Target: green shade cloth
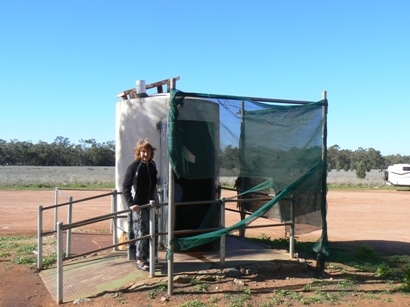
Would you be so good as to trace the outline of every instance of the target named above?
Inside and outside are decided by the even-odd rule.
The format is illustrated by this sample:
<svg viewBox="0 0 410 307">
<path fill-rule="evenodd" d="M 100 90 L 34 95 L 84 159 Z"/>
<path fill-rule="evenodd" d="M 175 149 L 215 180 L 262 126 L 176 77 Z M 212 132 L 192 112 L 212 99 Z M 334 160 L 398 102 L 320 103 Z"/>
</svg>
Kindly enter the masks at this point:
<svg viewBox="0 0 410 307">
<path fill-rule="evenodd" d="M 177 178 L 184 178 L 188 180 L 228 177 L 236 179 L 237 187 L 243 192 L 239 197 L 254 197 L 255 192 L 264 192 L 276 196 L 272 199 L 262 203 L 248 204 L 247 211 L 253 212 L 250 216 L 238 223 L 227 228 L 190 237 L 172 239 L 176 251 L 185 250 L 211 242 L 217 238 L 242 228 L 262 216 L 286 222 L 290 219 L 289 203 L 286 199 L 291 199 L 295 202 L 296 222 L 296 233 L 300 234 L 322 229 L 322 235 L 313 248 L 317 253 L 328 255 L 326 212 L 326 176 L 327 100 L 301 104 L 261 102 L 242 97 L 193 93 L 186 93 L 176 90 L 171 90 L 168 123 L 168 153 L 171 164 Z M 210 207 L 209 218 L 215 218 L 215 206 Z M 205 215 L 203 226 L 207 224 Z"/>
</svg>

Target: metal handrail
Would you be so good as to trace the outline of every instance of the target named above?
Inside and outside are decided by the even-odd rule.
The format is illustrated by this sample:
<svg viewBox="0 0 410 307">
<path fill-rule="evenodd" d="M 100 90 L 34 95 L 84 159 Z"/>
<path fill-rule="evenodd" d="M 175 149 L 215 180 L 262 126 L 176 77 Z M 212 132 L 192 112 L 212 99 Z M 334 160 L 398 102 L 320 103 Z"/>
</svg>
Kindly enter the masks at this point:
<svg viewBox="0 0 410 307">
<path fill-rule="evenodd" d="M 71 224 L 72 216 L 72 204 L 77 203 L 84 202 L 90 200 L 104 197 L 111 196 L 116 199 L 112 201 L 115 205 L 112 206 L 112 210 L 115 211 L 116 210 L 116 200 L 117 195 L 121 195 L 122 193 L 115 190 L 109 193 L 102 194 L 73 201 L 72 197 L 67 197 L 69 201 L 61 204 L 57 204 L 58 200 L 58 190 L 56 187 L 56 195 L 55 200 L 56 204 L 51 206 L 44 207 L 40 205 L 38 211 L 38 231 L 37 244 L 38 248 L 37 261 L 37 267 L 40 271 L 42 268 L 42 257 L 43 237 L 47 235 L 52 234 L 57 232 L 57 221 L 58 215 L 57 211 L 59 207 L 65 206 L 69 206 L 68 212 L 67 216 L 68 224 Z M 54 231 L 43 232 L 43 211 L 55 208 L 54 225 Z M 71 228 L 69 228 L 67 236 L 67 246 L 66 254 L 69 255 L 70 253 L 71 232 Z M 117 239 L 117 234 L 116 219 L 112 219 L 114 220 L 115 227 L 113 227 L 113 242 L 116 243 Z M 93 222 L 98 221 L 99 217 L 93 218 Z M 110 218 L 102 218 L 101 221 L 109 219 Z M 86 225 L 86 223 L 82 225 Z"/>
<path fill-rule="evenodd" d="M 153 265 L 150 268 L 150 277 L 155 276 L 154 247 L 156 243 L 156 237 L 160 235 L 168 235 L 168 232 L 164 233 L 155 233 L 155 212 L 154 208 L 169 205 L 166 203 L 156 203 L 152 201 L 148 204 L 140 206 L 141 209 L 150 208 L 150 234 L 145 236 L 119 243 L 115 242 L 112 245 L 70 257 L 68 253 L 65 258 L 62 250 L 63 230 L 69 231 L 73 228 L 98 222 L 109 219 L 113 219 L 125 213 L 129 213 L 132 209 L 129 209 L 111 213 L 65 225 L 61 222 L 57 222 L 57 303 L 61 303 L 63 299 L 62 297 L 63 293 L 62 287 L 63 283 L 63 260 L 77 258 L 101 251 L 132 243 L 144 239 L 150 239 L 150 261 Z M 223 229 L 225 228 L 225 210 L 239 212 L 239 211 L 231 209 L 225 207 L 225 202 L 229 202 L 246 201 L 250 202 L 258 200 L 269 200 L 272 198 L 228 200 L 223 198 L 213 201 L 180 202 L 173 205 L 178 206 L 193 204 L 210 204 L 221 203 L 221 216 L 220 227 L 201 229 L 190 229 L 173 231 L 173 234 L 179 234 L 200 233 Z M 276 224 L 249 226 L 245 226 L 245 228 L 258 228 L 276 226 L 291 226 L 290 251 L 291 258 L 294 253 L 294 225 L 295 221 L 294 216 L 294 203 L 292 199 L 291 214 L 292 218 L 291 222 Z M 221 238 L 220 261 L 222 266 L 225 261 L 225 234 Z M 117 195 L 121 193 L 115 192 L 105 194 L 104 196 L 111 195 Z M 82 201 L 93 199 L 98 197 L 88 197 Z"/>
</svg>

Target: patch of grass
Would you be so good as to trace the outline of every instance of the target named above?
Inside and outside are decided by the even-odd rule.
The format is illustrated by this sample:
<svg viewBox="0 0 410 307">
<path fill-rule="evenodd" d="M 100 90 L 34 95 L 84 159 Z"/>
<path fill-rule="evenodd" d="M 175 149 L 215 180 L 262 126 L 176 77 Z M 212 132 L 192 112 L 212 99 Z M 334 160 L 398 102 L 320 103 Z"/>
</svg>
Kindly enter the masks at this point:
<svg viewBox="0 0 410 307">
<path fill-rule="evenodd" d="M 376 271 L 376 268 L 382 261 L 375 250 L 365 244 L 365 245 L 359 247 L 355 250 L 346 248 L 341 246 L 334 246 L 330 248 L 330 256 L 328 260 L 336 263 L 343 264 L 355 267 L 365 271 L 374 272 Z"/>
<path fill-rule="evenodd" d="M 381 301 L 384 302 L 388 303 L 392 303 L 394 301 L 390 298 L 382 298 Z"/>
<path fill-rule="evenodd" d="M 322 297 L 319 295 L 315 295 L 313 296 L 307 297 L 303 299 L 301 303 L 302 303 L 302 305 L 318 304 L 322 302 Z"/>
<path fill-rule="evenodd" d="M 271 307 L 272 305 L 272 303 L 268 301 L 266 302 L 262 302 L 260 305 L 260 307 Z"/>
<path fill-rule="evenodd" d="M 233 307 L 240 307 L 245 305 L 243 304 L 247 305 L 248 302 L 247 301 L 251 299 L 250 296 L 244 295 L 233 295 L 232 297 L 231 295 L 230 301 L 228 306 Z"/>
<path fill-rule="evenodd" d="M 250 288 L 245 288 L 243 289 L 241 288 L 238 293 L 224 294 L 225 298 L 230 301 L 228 306 L 232 307 L 249 306 L 250 306 L 248 301 L 252 299 L 250 294 L 251 290 Z"/>
<path fill-rule="evenodd" d="M 157 289 L 160 291 L 163 291 L 167 290 L 168 287 L 166 283 L 161 283 L 157 285 L 156 288 Z"/>
<path fill-rule="evenodd" d="M 25 264 L 32 265 L 36 263 L 37 259 L 29 256 L 19 256 L 14 258 L 13 258 L 11 262 L 19 264 Z"/>
<path fill-rule="evenodd" d="M 0 237 L 0 247 L 2 251 L 2 257 L 8 257 L 12 258 L 11 262 L 19 264 L 34 264 L 37 260 L 35 252 L 37 247 L 36 241 L 36 237 Z"/>
<path fill-rule="evenodd" d="M 365 184 L 352 184 L 348 183 L 344 184 L 327 184 L 328 190 L 342 191 L 347 190 L 398 190 L 398 188 L 393 186 L 385 185 L 377 185 L 377 187 L 373 185 Z"/>
<path fill-rule="evenodd" d="M 44 268 L 46 268 L 56 263 L 57 259 L 57 255 L 55 252 L 53 253 L 49 256 L 42 258 L 43 269 Z"/>
<path fill-rule="evenodd" d="M 386 278 L 390 278 L 395 276 L 396 275 L 394 271 L 389 265 L 384 262 L 377 266 L 375 274 L 376 277 Z"/>
<path fill-rule="evenodd" d="M 410 263 L 408 263 L 402 270 L 403 277 L 402 279 L 403 283 L 399 288 L 400 291 L 405 292 L 410 292 Z"/>
<path fill-rule="evenodd" d="M 209 284 L 205 283 L 199 283 L 194 286 L 195 291 L 200 292 L 208 292 L 209 286 Z"/>
<path fill-rule="evenodd" d="M 400 288 L 400 291 L 410 291 L 410 269 L 403 268 L 403 264 L 410 263 L 410 256 L 406 255 L 385 257 L 382 259 L 378 254 L 376 250 L 364 244 L 356 249 L 357 250 L 340 246 L 330 245 L 329 250 L 330 255 L 326 261 L 331 262 L 333 267 L 337 268 L 346 276 L 346 280 L 340 281 L 338 287 L 352 290 L 356 286 L 353 278 L 347 274 L 343 266 L 350 266 L 365 272 L 369 272 L 374 273 L 376 277 L 386 279 L 386 283 L 390 280 L 403 280 L 403 284 Z M 289 238 L 272 239 L 263 233 L 260 237 L 249 238 L 252 242 L 268 245 L 276 249 L 289 249 Z M 295 249 L 302 257 L 314 259 L 317 255 L 312 249 L 313 243 L 309 242 L 299 242 L 295 241 Z M 312 290 L 312 286 L 307 285 L 301 290 L 307 292 Z M 335 298 L 333 297 L 329 300 L 333 301 Z M 275 299 L 279 302 L 281 299 Z"/>
<path fill-rule="evenodd" d="M 350 290 L 355 288 L 356 287 L 355 278 L 353 276 L 347 277 L 347 278 L 342 280 L 337 283 L 338 287 L 339 287 L 346 290 Z"/>
<path fill-rule="evenodd" d="M 7 251 L 1 251 L 0 254 L 0 258 L 8 258 L 11 254 Z"/>
<path fill-rule="evenodd" d="M 151 289 L 148 293 L 148 298 L 151 299 L 155 299 L 157 295 L 158 291 L 158 290 L 154 288 L 155 289 Z"/>
<path fill-rule="evenodd" d="M 182 307 L 206 307 L 206 304 L 202 302 L 197 299 L 190 301 L 179 306 Z"/>
<path fill-rule="evenodd" d="M 371 293 L 366 293 L 361 296 L 367 300 L 379 300 L 380 298 L 379 296 L 374 293 L 370 292 Z"/>
<path fill-rule="evenodd" d="M 167 284 L 165 283 L 161 283 L 157 285 L 156 285 L 154 289 L 151 289 L 148 293 L 148 297 L 151 299 L 155 299 L 158 294 L 158 292 L 163 291 L 167 289 Z"/>
<path fill-rule="evenodd" d="M 17 236 L 15 237 L 0 237 L 0 246 L 1 252 L 0 256 L 3 258 L 8 258 L 13 263 L 27 265 L 34 265 L 37 261 L 37 237 Z M 48 267 L 56 262 L 56 254 L 55 252 L 44 256 L 43 258 L 43 267 Z M 50 244 L 55 246 L 55 240 L 51 240 L 53 241 L 43 244 L 45 245 Z"/>
<path fill-rule="evenodd" d="M 410 263 L 410 256 L 408 255 L 395 255 L 390 258 L 391 262 L 396 263 Z"/>
<path fill-rule="evenodd" d="M 281 305 L 284 300 L 284 298 L 280 296 L 279 297 L 275 296 L 271 298 L 271 301 L 272 305 L 276 306 Z"/>
<path fill-rule="evenodd" d="M 284 290 L 278 290 L 274 291 L 274 294 L 270 301 L 271 305 L 274 306 L 282 305 L 289 306 L 294 306 L 316 304 L 324 304 L 337 305 L 341 301 L 342 301 L 347 294 L 345 291 L 338 291 L 334 292 L 334 288 L 332 287 L 333 291 L 326 291 L 326 286 L 331 286 L 335 284 L 324 281 L 320 281 L 315 283 L 308 288 L 306 292 L 310 292 L 310 294 L 304 294 L 300 292 Z"/>
<path fill-rule="evenodd" d="M 356 252 L 355 257 L 363 261 L 368 261 L 373 262 L 378 260 L 379 258 L 376 251 L 373 248 L 369 247 L 365 244 L 363 246 L 359 247 L 359 248 Z"/>
</svg>

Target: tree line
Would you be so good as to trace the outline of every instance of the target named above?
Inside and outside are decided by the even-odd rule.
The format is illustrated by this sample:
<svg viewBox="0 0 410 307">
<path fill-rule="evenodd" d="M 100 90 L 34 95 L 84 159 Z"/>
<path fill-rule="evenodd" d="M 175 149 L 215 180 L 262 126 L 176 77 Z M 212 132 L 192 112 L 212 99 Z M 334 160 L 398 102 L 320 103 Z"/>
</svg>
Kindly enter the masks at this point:
<svg viewBox="0 0 410 307">
<path fill-rule="evenodd" d="M 68 138 L 58 136 L 51 144 L 41 141 L 35 144 L 30 141 L 25 141 L 11 140 L 10 142 L 0 139 L 0 165 L 21 165 L 56 166 L 115 166 L 115 141 L 110 141 L 102 143 L 97 143 L 94 139 L 80 140 L 80 144 L 74 144 L 70 142 Z M 380 152 L 373 148 L 364 149 L 360 147 L 354 151 L 346 149 L 342 149 L 337 145 L 333 145 L 327 149 L 327 161 L 329 170 L 336 169 L 336 170 L 353 171 L 363 170 L 368 171 L 372 169 L 385 169 L 390 165 L 401 163 L 410 163 L 410 156 L 403 156 L 399 154 L 393 155 L 382 156 Z M 240 168 L 239 148 L 228 146 L 220 152 L 220 162 L 222 167 L 229 169 Z"/>
<path fill-rule="evenodd" d="M 80 140 L 80 144 L 73 144 L 66 138 L 59 136 L 51 144 L 41 141 L 35 144 L 30 141 L 25 141 L 11 140 L 10 142 L 0 139 L 0 165 L 25 165 L 48 166 L 115 166 L 115 142 L 111 141 L 103 143 L 97 143 L 94 139 Z"/>
<path fill-rule="evenodd" d="M 334 145 L 329 147 L 327 151 L 327 155 L 328 169 L 345 170 L 345 171 L 352 170 L 357 170 L 360 165 L 364 166 L 367 171 L 370 171 L 372 169 L 386 169 L 390 165 L 401 163 L 406 163 L 410 164 L 410 156 L 403 156 L 399 154 L 382 156 L 380 152 L 373 148 L 365 149 L 360 147 L 354 151 L 345 149 L 341 149 L 338 145 Z"/>
<path fill-rule="evenodd" d="M 390 165 L 401 163 L 406 163 L 410 164 L 410 156 L 403 156 L 399 154 L 393 155 L 382 156 L 380 152 L 373 148 L 364 149 L 360 147 L 354 151 L 346 149 L 342 149 L 337 145 L 333 145 L 327 149 L 327 162 L 329 172 L 333 169 L 337 171 L 343 170 L 346 171 L 355 171 L 358 178 L 365 178 L 367 172 L 373 169 L 378 169 L 382 170 L 387 168 Z M 240 169 L 240 151 L 237 147 L 227 146 L 221 153 L 220 161 L 223 168 L 229 169 L 236 168 Z M 274 155 L 272 150 L 265 149 L 265 152 Z"/>
</svg>

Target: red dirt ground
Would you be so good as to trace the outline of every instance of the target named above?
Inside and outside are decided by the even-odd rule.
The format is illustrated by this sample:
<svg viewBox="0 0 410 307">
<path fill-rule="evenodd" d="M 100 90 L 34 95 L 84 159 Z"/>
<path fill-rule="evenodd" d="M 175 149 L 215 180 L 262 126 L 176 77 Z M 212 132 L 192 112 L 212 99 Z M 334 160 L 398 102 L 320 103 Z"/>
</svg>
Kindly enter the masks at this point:
<svg viewBox="0 0 410 307">
<path fill-rule="evenodd" d="M 328 213 L 327 217 L 329 238 L 330 243 L 344 244 L 346 246 L 360 246 L 364 244 L 385 253 L 405 255 L 410 253 L 410 224 L 408 220 L 410 213 L 410 191 L 328 191 Z M 1 236 L 36 235 L 37 227 L 38 205 L 49 206 L 54 205 L 54 191 L 0 191 L 0 222 Z M 14 264 L 0 257 L 0 306 L 57 306 L 44 285 L 36 269 L 21 265 Z M 181 298 L 171 297 L 167 302 L 161 302 L 159 298 L 148 300 L 146 292 L 132 292 L 94 298 L 80 304 L 86 306 L 122 306 L 126 303 L 134 307 L 137 301 L 139 306 L 181 306 L 184 302 L 203 297 L 204 294 L 188 294 Z M 394 294 L 392 304 L 382 300 L 372 300 L 356 297 L 344 302 L 337 302 L 341 306 L 410 306 L 410 299 L 408 295 Z M 90 201 L 80 210 L 75 210 L 75 221 L 110 212 L 110 198 L 103 198 Z M 297 283 L 298 277 L 288 279 L 269 279 L 259 283 L 266 290 L 283 289 Z M 285 233 L 282 227 L 269 228 L 247 229 L 247 236 L 259 236 L 263 233 L 272 238 L 283 238 Z M 73 196 L 74 200 L 106 193 L 93 191 L 63 191 L 68 195 Z M 300 236 L 296 239 L 301 242 L 314 242 L 320 237 L 319 231 Z M 44 224 L 46 230 L 52 230 L 53 224 L 53 213 L 50 209 L 45 215 Z M 251 284 L 252 291 L 253 305 L 257 304 L 259 295 L 268 295 L 262 291 L 258 292 L 258 286 Z M 239 217 L 238 213 L 226 213 L 226 225 L 230 225 L 238 221 Z M 62 220 L 66 220 L 66 209 L 61 209 L 59 215 Z M 107 228 L 107 224 L 94 226 L 96 230 Z M 220 289 L 230 290 L 229 286 L 219 285 Z M 327 306 L 324 304 L 317 304 L 313 306 Z M 67 306 L 75 306 L 71 303 L 66 303 Z M 302 282 L 306 284 L 306 278 Z M 216 305 L 222 305 L 221 301 Z M 60 203 L 65 200 L 60 199 Z"/>
</svg>

